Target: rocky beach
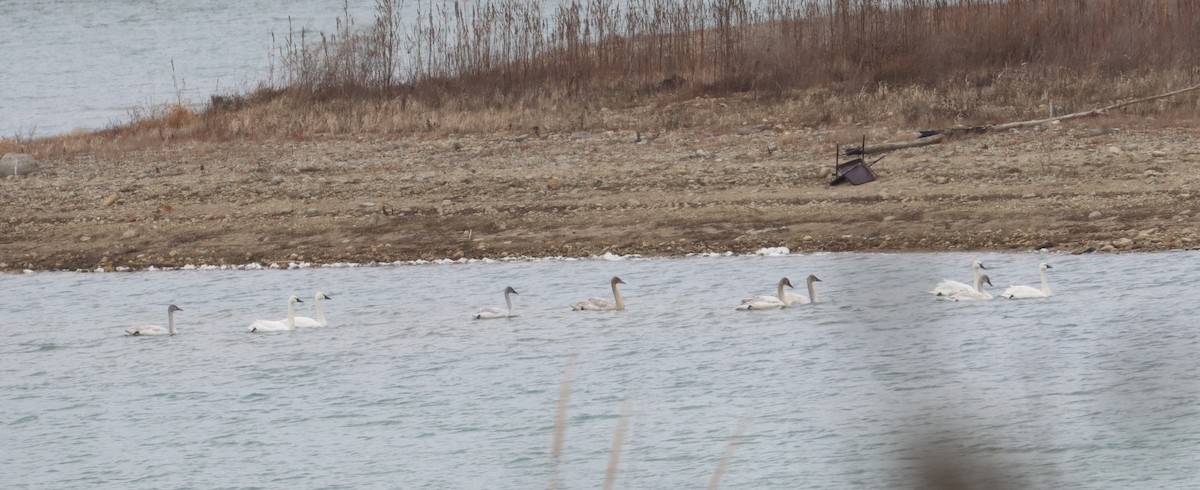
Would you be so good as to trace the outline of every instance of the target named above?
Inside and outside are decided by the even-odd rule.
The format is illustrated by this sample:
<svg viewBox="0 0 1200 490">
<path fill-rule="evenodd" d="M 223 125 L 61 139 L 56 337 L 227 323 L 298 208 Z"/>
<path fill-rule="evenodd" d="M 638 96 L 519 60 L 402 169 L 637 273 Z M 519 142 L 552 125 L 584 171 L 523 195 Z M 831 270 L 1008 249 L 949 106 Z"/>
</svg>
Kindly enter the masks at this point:
<svg viewBox="0 0 1200 490">
<path fill-rule="evenodd" d="M 856 134 L 894 134 L 880 129 L 849 128 L 837 131 L 766 124 L 733 128 L 689 128 L 648 136 L 626 131 L 395 137 L 317 137 L 301 141 L 180 142 L 147 149 L 38 157 L 36 173 L 0 180 L 4 233 L 0 234 L 0 269 L 82 270 L 305 262 L 316 263 L 554 256 L 584 257 L 607 253 L 667 256 L 709 252 L 748 253 L 764 247 L 787 247 L 794 252 L 849 251 L 1049 250 L 1078 253 L 1188 249 L 1200 245 L 1200 219 L 1193 203 L 1200 188 L 1198 129 L 1173 127 L 1113 128 L 1093 123 L 961 138 L 938 145 L 892 152 L 873 167 L 879 179 L 861 186 L 830 186 L 835 144 Z"/>
</svg>

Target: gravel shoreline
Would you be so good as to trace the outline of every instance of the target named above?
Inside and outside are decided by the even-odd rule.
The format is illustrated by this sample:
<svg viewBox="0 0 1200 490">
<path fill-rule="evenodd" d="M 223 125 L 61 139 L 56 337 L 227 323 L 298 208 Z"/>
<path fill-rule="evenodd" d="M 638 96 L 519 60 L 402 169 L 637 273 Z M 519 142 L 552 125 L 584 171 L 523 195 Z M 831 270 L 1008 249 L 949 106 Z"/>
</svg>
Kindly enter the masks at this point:
<svg viewBox="0 0 1200 490">
<path fill-rule="evenodd" d="M 834 143 L 868 131 L 876 139 L 885 131 L 854 128 L 833 131 L 775 126 L 684 129 L 641 138 L 630 132 L 334 138 L 308 140 L 177 143 L 153 149 L 40 158 L 38 174 L 1 180 L 0 270 L 139 270 L 154 266 L 367 262 L 510 257 L 589 256 L 607 253 L 667 256 L 717 252 L 747 253 L 766 247 L 787 247 L 794 252 L 861 251 L 1052 250 L 1070 252 L 1151 251 L 1200 248 L 1200 210 L 1195 205 L 1200 188 L 1200 130 L 1193 128 L 1107 128 L 1094 123 L 964 138 L 939 145 L 893 152 L 874 167 L 880 179 L 861 186 L 828 186 Z"/>
</svg>

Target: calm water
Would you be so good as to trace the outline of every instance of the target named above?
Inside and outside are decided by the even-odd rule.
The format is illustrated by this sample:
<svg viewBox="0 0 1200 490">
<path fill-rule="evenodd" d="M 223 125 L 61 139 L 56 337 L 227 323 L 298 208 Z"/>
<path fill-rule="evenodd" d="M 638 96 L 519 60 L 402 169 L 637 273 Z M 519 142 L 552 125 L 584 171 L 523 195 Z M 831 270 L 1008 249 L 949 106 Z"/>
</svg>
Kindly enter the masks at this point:
<svg viewBox="0 0 1200 490">
<path fill-rule="evenodd" d="M 0 102 L 0 136 L 42 136 L 65 133 L 78 128 L 102 128 L 116 121 L 128 121 L 131 112 L 177 101 L 176 82 L 183 102 L 204 104 L 210 94 L 236 92 L 255 87 L 270 76 L 271 33 L 275 33 L 280 45 L 289 29 L 289 15 L 296 31 L 303 27 L 332 32 L 337 18 L 343 16 L 344 1 L 298 0 L 40 0 L 2 0 L 0 8 Z M 374 0 L 351 0 L 347 2 L 351 15 L 364 25 L 372 18 Z M 175 62 L 175 77 L 173 81 L 171 61 Z"/>
<path fill-rule="evenodd" d="M 738 426 L 743 428 L 721 488 L 922 488 L 919 476 L 956 455 L 971 479 L 995 479 L 1033 488 L 1176 488 L 1200 486 L 1200 379 L 1195 291 L 1200 282 L 1200 262 L 1194 253 L 1081 256 L 979 254 L 827 255 L 471 264 L 279 271 L 182 271 L 115 274 L 45 273 L 1 276 L 0 381 L 0 472 L 9 488 L 297 488 L 599 488 L 624 399 L 629 401 L 629 424 L 619 464 L 618 488 L 696 488 L 705 486 Z M 1036 264 L 1050 261 L 1054 298 L 1045 301 L 938 302 L 925 292 L 944 276 L 968 281 L 972 259 L 983 259 L 996 285 L 1037 284 Z M 309 298 L 318 288 L 328 293 L 329 328 L 273 334 L 246 334 L 244 326 L 257 318 L 281 318 L 288 293 Z M 732 307 L 748 293 L 767 293 L 782 274 L 797 280 L 811 273 L 820 276 L 818 305 L 763 312 L 736 312 Z M 575 356 L 564 451 L 556 466 L 551 457 L 556 401 L 566 361 Z M 607 278 L 622 276 L 628 312 L 571 312 L 567 303 L 608 293 Z M 167 303 L 180 304 L 178 337 L 125 338 L 123 326 L 163 321 Z M 503 304 L 500 290 L 514 285 L 519 318 L 473 322 L 474 307 Z M 311 298 L 300 311 L 311 316 Z"/>
</svg>

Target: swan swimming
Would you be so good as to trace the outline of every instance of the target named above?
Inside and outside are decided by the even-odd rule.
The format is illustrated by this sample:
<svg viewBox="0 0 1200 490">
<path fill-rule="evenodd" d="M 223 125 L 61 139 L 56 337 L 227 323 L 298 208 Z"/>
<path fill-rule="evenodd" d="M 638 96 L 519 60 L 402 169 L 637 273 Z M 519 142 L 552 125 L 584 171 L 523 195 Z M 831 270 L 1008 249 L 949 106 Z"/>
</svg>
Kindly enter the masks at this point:
<svg viewBox="0 0 1200 490">
<path fill-rule="evenodd" d="M 126 333 L 131 336 L 151 336 L 174 335 L 177 333 L 173 317 L 174 311 L 184 311 L 176 305 L 172 304 L 168 308 L 168 327 L 164 327 L 159 325 L 148 325 L 132 327 L 125 329 Z"/>
<path fill-rule="evenodd" d="M 1046 298 L 1051 296 L 1051 291 L 1049 286 L 1046 270 L 1053 268 L 1045 263 L 1040 263 L 1039 268 L 1041 283 L 1041 288 L 1040 290 L 1030 286 L 1022 285 L 1009 286 L 1000 296 L 1009 299 L 1019 299 Z"/>
<path fill-rule="evenodd" d="M 321 300 L 329 300 L 333 299 L 322 292 L 318 291 L 314 296 L 314 302 L 316 313 L 316 319 L 308 317 L 294 317 L 295 328 L 316 328 L 329 326 L 323 313 L 323 309 L 321 305 Z M 279 322 L 285 322 L 288 320 L 284 319 Z"/>
<path fill-rule="evenodd" d="M 591 298 L 585 301 L 578 302 L 571 305 L 572 310 L 577 311 L 608 311 L 625 310 L 625 305 L 616 285 L 626 283 L 618 277 L 614 276 L 610 281 L 612 291 L 615 299 L 615 304 L 603 298 Z"/>
<path fill-rule="evenodd" d="M 248 332 L 269 332 L 293 330 L 295 327 L 294 304 L 303 302 L 297 296 L 293 295 L 288 298 L 287 317 L 285 321 L 263 320 L 256 320 L 246 328 Z"/>
<path fill-rule="evenodd" d="M 789 291 L 785 295 L 791 302 L 791 304 L 801 304 L 816 303 L 817 301 L 814 284 L 816 282 L 822 282 L 822 280 L 813 275 L 809 275 L 806 280 L 808 292 L 808 296 Z"/>
<path fill-rule="evenodd" d="M 761 310 L 779 308 L 789 306 L 792 302 L 785 292 L 785 287 L 793 287 L 789 279 L 785 277 L 779 281 L 776 296 L 763 295 L 745 299 L 734 309 L 743 311 L 752 310 Z"/>
<path fill-rule="evenodd" d="M 495 307 L 487 307 L 479 309 L 473 317 L 475 319 L 491 319 L 515 316 L 511 298 L 511 294 L 519 294 L 515 289 L 510 286 L 504 290 L 504 295 L 507 309 Z"/>
<path fill-rule="evenodd" d="M 938 296 L 950 296 L 957 293 L 971 294 L 971 291 L 975 291 L 976 287 L 949 279 L 945 279 L 938 284 L 930 293 Z M 979 269 L 988 270 L 980 261 L 977 260 L 972 263 L 973 277 L 973 282 L 978 286 L 980 279 Z"/>
<path fill-rule="evenodd" d="M 985 274 L 978 277 L 976 288 L 972 290 L 965 290 L 942 296 L 944 298 L 951 301 L 991 300 L 993 296 L 985 290 L 984 285 L 992 286 L 989 276 Z"/>
</svg>

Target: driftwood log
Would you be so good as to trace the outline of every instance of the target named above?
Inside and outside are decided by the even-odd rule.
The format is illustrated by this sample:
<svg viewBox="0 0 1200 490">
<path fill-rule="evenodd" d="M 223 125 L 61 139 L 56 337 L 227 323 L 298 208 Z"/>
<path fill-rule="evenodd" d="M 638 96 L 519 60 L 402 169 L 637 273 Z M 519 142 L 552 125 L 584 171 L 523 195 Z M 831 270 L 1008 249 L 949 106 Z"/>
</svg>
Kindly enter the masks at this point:
<svg viewBox="0 0 1200 490">
<path fill-rule="evenodd" d="M 1109 111 L 1130 105 L 1174 96 L 1200 89 L 1200 85 L 1193 86 L 1153 96 L 1122 102 L 1091 110 L 1042 119 L 1034 120 L 1011 122 L 1000 124 L 918 131 L 918 137 L 914 140 L 890 142 L 873 145 L 866 145 L 858 147 L 849 147 L 844 150 L 844 155 L 862 155 L 882 153 L 907 148 L 925 146 L 940 143 L 951 137 L 1036 126 L 1059 121 L 1102 115 Z"/>
</svg>

